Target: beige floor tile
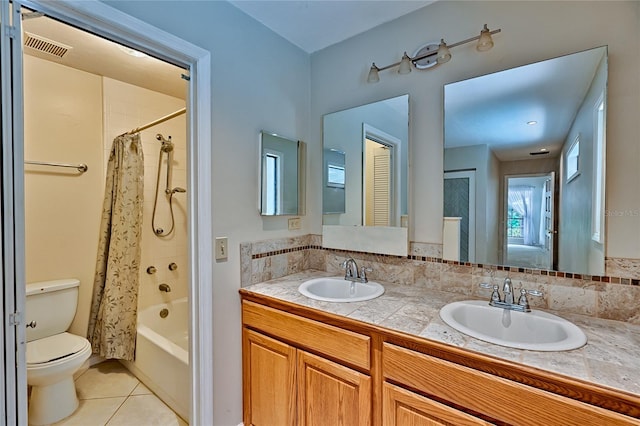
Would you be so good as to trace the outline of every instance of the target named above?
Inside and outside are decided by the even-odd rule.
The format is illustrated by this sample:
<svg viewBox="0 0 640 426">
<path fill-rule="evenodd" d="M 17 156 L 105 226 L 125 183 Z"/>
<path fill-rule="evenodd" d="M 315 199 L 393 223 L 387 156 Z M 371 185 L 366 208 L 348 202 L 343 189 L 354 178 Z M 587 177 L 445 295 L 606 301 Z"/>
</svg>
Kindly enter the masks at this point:
<svg viewBox="0 0 640 426">
<path fill-rule="evenodd" d="M 136 387 L 131 394 L 132 396 L 135 395 L 144 395 L 153 394 L 153 392 L 142 383 L 139 383 Z"/>
<path fill-rule="evenodd" d="M 185 423 L 169 408 L 158 398 L 154 395 L 139 395 L 129 397 L 107 424 L 107 426 L 139 426 L 143 425 L 166 426 L 181 426 Z"/>
<path fill-rule="evenodd" d="M 115 398 L 107 398 L 84 400 L 80 400 L 79 408 L 70 416 L 55 424 L 55 426 L 104 426 L 107 422 L 114 414 L 126 399 L 125 397 L 117 397 Z"/>
<path fill-rule="evenodd" d="M 132 392 L 139 382 L 123 365 L 116 361 L 111 360 L 93 366 L 76 381 L 76 387 L 79 399 L 84 399 L 105 398 L 127 396 Z"/>
</svg>

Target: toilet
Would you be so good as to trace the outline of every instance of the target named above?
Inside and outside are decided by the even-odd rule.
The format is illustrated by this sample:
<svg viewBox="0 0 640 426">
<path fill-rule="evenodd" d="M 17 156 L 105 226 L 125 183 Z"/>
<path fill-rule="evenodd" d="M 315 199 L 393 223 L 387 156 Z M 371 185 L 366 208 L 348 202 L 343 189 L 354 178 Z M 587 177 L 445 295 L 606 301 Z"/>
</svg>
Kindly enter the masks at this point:
<svg viewBox="0 0 640 426">
<path fill-rule="evenodd" d="M 78 407 L 79 403 L 76 393 L 73 376 L 88 359 L 92 351 L 88 339 L 66 332 L 75 316 L 78 298 L 79 282 L 76 278 L 26 284 L 26 298 L 27 348 L 26 352 L 27 382 L 31 387 L 28 417 L 30 425 L 42 425 L 54 423 L 72 414 Z"/>
</svg>

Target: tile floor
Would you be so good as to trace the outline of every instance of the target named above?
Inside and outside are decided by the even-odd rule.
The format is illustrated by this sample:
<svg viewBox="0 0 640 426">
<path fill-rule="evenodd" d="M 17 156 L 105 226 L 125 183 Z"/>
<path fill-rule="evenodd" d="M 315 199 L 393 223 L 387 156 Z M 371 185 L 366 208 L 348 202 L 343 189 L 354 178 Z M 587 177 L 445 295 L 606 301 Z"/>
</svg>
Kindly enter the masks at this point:
<svg viewBox="0 0 640 426">
<path fill-rule="evenodd" d="M 55 426 L 151 426 L 187 426 L 187 423 L 168 407 L 121 364 L 113 359 L 93 366 L 76 379 L 76 388 L 80 402 L 78 410 L 71 416 L 55 424 Z"/>
</svg>

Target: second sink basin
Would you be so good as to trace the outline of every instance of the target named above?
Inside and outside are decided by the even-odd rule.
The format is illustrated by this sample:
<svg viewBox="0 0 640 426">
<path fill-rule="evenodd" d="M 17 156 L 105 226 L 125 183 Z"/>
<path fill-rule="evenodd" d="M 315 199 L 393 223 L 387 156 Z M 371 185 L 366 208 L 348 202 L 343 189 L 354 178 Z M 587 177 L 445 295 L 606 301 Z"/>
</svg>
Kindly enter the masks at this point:
<svg viewBox="0 0 640 426">
<path fill-rule="evenodd" d="M 300 293 L 310 298 L 317 300 L 333 302 L 353 302 L 369 300 L 378 297 L 384 293 L 384 287 L 379 283 L 370 281 L 366 283 L 352 282 L 346 280 L 342 277 L 323 277 L 309 280 L 302 283 L 298 289 Z"/>
<path fill-rule="evenodd" d="M 514 348 L 541 351 L 560 351 L 576 349 L 584 345 L 587 339 L 583 331 L 574 324 L 562 318 L 545 312 L 534 310 L 528 313 L 518 312 L 490 306 L 486 301 L 471 300 L 447 304 L 440 311 L 440 316 L 443 321 L 458 331 L 481 340 L 500 345 Z"/>
</svg>

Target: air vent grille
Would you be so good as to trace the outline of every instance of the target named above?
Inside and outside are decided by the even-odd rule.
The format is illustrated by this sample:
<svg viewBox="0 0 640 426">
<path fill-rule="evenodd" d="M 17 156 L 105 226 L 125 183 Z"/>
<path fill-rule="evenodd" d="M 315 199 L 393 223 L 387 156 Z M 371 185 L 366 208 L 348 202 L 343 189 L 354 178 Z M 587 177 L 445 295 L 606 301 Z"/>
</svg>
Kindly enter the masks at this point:
<svg viewBox="0 0 640 426">
<path fill-rule="evenodd" d="M 61 58 L 69 51 L 72 47 L 63 44 L 40 36 L 25 32 L 24 46 L 35 50 L 55 56 Z"/>
</svg>

